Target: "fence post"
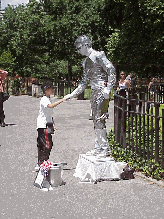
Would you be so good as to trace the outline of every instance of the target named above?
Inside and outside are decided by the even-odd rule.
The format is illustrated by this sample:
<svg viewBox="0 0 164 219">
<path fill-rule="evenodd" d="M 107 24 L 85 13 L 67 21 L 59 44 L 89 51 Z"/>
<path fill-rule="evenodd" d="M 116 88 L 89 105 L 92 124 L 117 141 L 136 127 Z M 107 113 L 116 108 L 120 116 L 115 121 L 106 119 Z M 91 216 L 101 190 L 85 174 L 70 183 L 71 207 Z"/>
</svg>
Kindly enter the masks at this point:
<svg viewBox="0 0 164 219">
<path fill-rule="evenodd" d="M 155 103 L 155 161 L 158 162 L 159 160 L 159 105 L 160 105 L 159 103 Z"/>
<path fill-rule="evenodd" d="M 164 169 L 164 109 L 162 109 L 162 158 L 161 156 L 162 162 L 162 169 Z"/>
<path fill-rule="evenodd" d="M 146 159 L 145 148 L 145 101 L 144 99 L 143 106 L 143 115 L 142 113 L 143 119 L 143 155 L 144 159 Z"/>
<path fill-rule="evenodd" d="M 149 113 L 149 109 L 147 112 L 147 159 L 151 158 L 150 157 L 150 153 L 149 144 L 149 135 L 150 133 L 149 130 L 150 132 L 149 127 L 149 116 L 150 118 Z M 148 102 L 148 101 L 147 100 L 147 102 Z"/>
<path fill-rule="evenodd" d="M 153 141 L 154 137 L 154 133 L 153 128 L 154 130 L 153 125 L 153 117 L 154 119 L 153 114 L 153 109 L 151 106 L 151 158 L 152 160 L 154 155 L 153 152 L 153 143 L 154 145 Z"/>
<path fill-rule="evenodd" d="M 145 98 L 145 93 L 141 91 L 139 95 L 139 101 L 140 99 L 139 104 L 139 112 L 141 112 L 142 107 L 143 103 L 144 98 L 145 100 L 144 96 Z"/>
<path fill-rule="evenodd" d="M 114 127 L 115 139 L 116 141 L 117 136 L 116 138 L 117 131 L 116 127 L 117 121 L 116 122 L 117 115 L 116 102 L 116 98 L 117 98 L 115 94 L 114 97 Z"/>
<path fill-rule="evenodd" d="M 120 128 L 119 129 L 120 126 L 119 121 L 118 116 L 119 118 L 119 110 L 118 106 L 119 100 L 118 102 L 118 97 L 116 94 L 115 99 L 115 105 L 114 103 L 115 111 L 115 119 L 116 117 L 115 126 L 115 139 L 118 143 L 119 141 L 118 135 Z"/>
<path fill-rule="evenodd" d="M 127 105 L 127 100 L 125 97 L 123 100 L 123 104 L 122 119 L 122 131 L 123 137 L 122 135 L 123 139 L 123 148 L 126 148 L 126 117 L 127 111 L 126 113 Z"/>
</svg>

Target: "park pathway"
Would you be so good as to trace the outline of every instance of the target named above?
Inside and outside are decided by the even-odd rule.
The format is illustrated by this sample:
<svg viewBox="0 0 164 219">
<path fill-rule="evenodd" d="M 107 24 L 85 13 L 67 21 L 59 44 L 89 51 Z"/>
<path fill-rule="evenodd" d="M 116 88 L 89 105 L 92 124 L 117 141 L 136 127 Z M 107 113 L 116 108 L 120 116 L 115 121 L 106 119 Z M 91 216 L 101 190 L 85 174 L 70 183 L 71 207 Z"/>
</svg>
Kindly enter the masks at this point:
<svg viewBox="0 0 164 219">
<path fill-rule="evenodd" d="M 35 98 L 27 96 L 12 96 L 4 104 L 6 118 L 5 122 L 9 125 L 4 128 L 0 128 L 0 209 L 0 218 L 5 219 L 99 219 L 117 219 L 121 218 L 140 219 L 162 219 L 164 210 L 164 189 L 137 176 L 134 180 L 109 181 L 95 184 L 79 183 L 79 180 L 73 176 L 78 159 L 79 154 L 86 152 L 94 147 L 94 139 L 93 122 L 89 120 L 90 108 L 90 102 L 87 100 L 73 100 L 65 102 L 54 108 L 54 118 L 58 129 L 53 137 L 54 146 L 51 153 L 50 160 L 54 162 L 65 162 L 68 164 L 63 172 L 63 179 L 67 184 L 53 189 L 54 191 L 44 192 L 33 186 L 35 175 L 34 168 L 37 161 L 37 153 L 36 140 L 37 136 L 36 125 L 36 119 L 38 114 L 40 98 Z M 113 128 L 113 102 L 111 102 L 109 109 L 109 118 L 107 121 L 107 129 Z M 57 100 L 53 96 L 52 100 Z"/>
</svg>

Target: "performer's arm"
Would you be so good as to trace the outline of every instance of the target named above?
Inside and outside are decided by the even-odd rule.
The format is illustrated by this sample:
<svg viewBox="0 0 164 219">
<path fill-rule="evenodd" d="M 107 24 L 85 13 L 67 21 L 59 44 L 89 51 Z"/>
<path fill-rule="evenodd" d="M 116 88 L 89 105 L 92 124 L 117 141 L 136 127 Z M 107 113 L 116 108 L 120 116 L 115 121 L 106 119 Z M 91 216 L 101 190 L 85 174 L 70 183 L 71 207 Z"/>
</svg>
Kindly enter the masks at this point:
<svg viewBox="0 0 164 219">
<path fill-rule="evenodd" d="M 102 66 L 105 71 L 107 72 L 108 76 L 108 80 L 107 87 L 110 93 L 116 81 L 116 76 L 115 69 L 113 65 L 106 57 L 104 52 L 103 52 L 101 60 L 102 60 L 101 63 Z"/>
<path fill-rule="evenodd" d="M 85 89 L 87 82 L 87 74 L 84 70 L 84 74 L 82 79 L 80 83 L 76 89 L 70 94 L 69 94 L 64 97 L 67 101 L 67 99 L 71 99 L 77 96 L 82 93 Z"/>
</svg>

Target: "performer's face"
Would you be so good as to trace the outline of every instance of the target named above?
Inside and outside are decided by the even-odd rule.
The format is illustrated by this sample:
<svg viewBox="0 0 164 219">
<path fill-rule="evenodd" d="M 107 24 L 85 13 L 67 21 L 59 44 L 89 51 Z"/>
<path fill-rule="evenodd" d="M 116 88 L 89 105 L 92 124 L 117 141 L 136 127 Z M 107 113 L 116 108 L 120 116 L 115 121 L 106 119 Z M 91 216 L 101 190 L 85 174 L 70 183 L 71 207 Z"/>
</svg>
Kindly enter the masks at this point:
<svg viewBox="0 0 164 219">
<path fill-rule="evenodd" d="M 77 48 L 77 52 L 82 55 L 84 55 L 82 56 L 86 55 L 88 50 L 87 49 L 86 45 L 78 44 L 76 48 Z"/>
</svg>

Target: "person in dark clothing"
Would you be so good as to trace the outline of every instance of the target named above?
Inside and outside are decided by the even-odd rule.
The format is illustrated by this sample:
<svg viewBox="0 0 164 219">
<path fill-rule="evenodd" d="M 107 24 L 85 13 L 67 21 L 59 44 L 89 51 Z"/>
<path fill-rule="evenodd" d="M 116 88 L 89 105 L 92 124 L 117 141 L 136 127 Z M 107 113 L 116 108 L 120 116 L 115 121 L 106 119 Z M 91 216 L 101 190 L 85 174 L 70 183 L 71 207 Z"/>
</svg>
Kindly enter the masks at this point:
<svg viewBox="0 0 164 219">
<path fill-rule="evenodd" d="M 5 116 L 3 108 L 3 92 L 0 91 L 0 125 L 1 127 L 5 127 L 5 125 L 4 120 Z"/>
<path fill-rule="evenodd" d="M 155 85 L 155 79 L 156 78 L 152 77 L 151 82 L 149 84 L 148 88 L 150 92 L 151 98 L 152 103 L 154 99 Z"/>
<path fill-rule="evenodd" d="M 135 72 L 131 71 L 130 73 L 126 78 L 126 80 L 129 80 L 130 86 L 131 89 L 135 89 L 136 87 L 136 76 Z"/>
<path fill-rule="evenodd" d="M 3 86 L 3 81 L 5 78 L 5 76 L 9 73 L 1 69 L 0 70 L 0 125 L 1 127 L 5 127 L 5 121 L 4 123 L 5 116 L 3 108 L 3 101 L 4 103 L 3 96 L 4 89 Z"/>
<path fill-rule="evenodd" d="M 136 111 L 136 107 L 138 98 L 136 91 L 136 75 L 134 71 L 129 72 L 131 73 L 126 77 L 126 80 L 128 80 L 130 84 L 129 95 L 129 111 L 133 111 L 134 112 Z"/>
</svg>

